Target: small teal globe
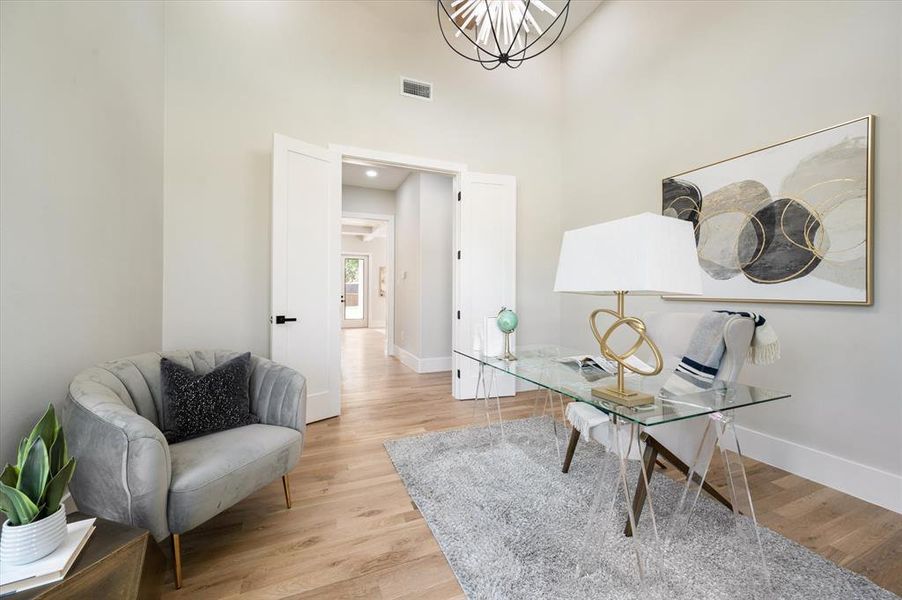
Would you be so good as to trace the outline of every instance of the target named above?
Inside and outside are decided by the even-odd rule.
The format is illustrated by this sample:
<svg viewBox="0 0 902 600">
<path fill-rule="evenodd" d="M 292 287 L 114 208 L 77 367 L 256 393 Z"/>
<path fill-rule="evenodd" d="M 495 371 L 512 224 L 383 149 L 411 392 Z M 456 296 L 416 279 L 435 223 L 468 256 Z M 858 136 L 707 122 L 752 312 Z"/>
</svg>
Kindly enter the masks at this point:
<svg viewBox="0 0 902 600">
<path fill-rule="evenodd" d="M 499 328 L 502 332 L 508 334 L 513 333 L 518 325 L 518 315 L 513 311 L 504 307 L 498 314 L 496 321 Z"/>
</svg>

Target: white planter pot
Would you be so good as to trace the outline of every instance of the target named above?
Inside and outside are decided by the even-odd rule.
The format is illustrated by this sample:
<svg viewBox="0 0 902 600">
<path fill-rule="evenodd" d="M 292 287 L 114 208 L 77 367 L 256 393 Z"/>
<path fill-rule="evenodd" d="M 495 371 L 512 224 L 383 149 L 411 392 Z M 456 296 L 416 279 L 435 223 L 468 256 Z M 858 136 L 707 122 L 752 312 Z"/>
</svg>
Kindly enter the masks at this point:
<svg viewBox="0 0 902 600">
<path fill-rule="evenodd" d="M 12 565 L 20 565 L 30 563 L 46 556 L 58 548 L 67 536 L 67 529 L 65 508 L 61 506 L 55 513 L 38 521 L 27 524 L 15 526 L 10 524 L 8 520 L 3 524 L 0 540 L 0 562 Z"/>
</svg>

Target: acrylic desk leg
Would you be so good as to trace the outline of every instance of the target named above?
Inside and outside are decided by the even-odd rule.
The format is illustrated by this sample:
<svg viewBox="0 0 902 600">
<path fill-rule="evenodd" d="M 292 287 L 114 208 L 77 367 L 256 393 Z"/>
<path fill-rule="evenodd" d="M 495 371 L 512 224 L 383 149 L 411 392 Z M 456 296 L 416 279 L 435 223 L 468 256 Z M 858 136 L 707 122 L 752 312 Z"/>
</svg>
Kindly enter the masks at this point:
<svg viewBox="0 0 902 600">
<path fill-rule="evenodd" d="M 559 434 L 558 433 L 558 421 L 555 413 L 556 409 L 554 396 L 557 395 L 558 403 L 561 413 L 561 421 L 566 423 L 566 418 L 564 413 L 563 398 L 560 393 L 554 393 L 551 389 L 547 389 L 545 407 L 550 406 L 550 412 L 552 424 L 552 435 L 554 439 L 557 458 L 559 462 L 562 460 Z"/>
<path fill-rule="evenodd" d="M 651 490 L 649 485 L 650 479 L 645 460 L 643 459 L 645 450 L 642 444 L 642 440 L 641 429 L 638 424 L 632 424 L 634 431 L 631 432 L 631 440 L 635 441 L 636 454 L 639 458 L 640 470 L 642 481 L 642 491 L 645 497 L 644 502 L 648 507 L 648 513 L 650 517 L 655 543 L 659 545 L 660 541 L 653 501 Z M 641 513 L 643 498 L 634 499 L 633 510 L 635 511 L 637 521 Z"/>
<path fill-rule="evenodd" d="M 717 437 L 716 428 L 713 424 L 713 417 L 709 417 L 688 473 L 685 485 L 672 519 L 671 534 L 667 537 L 671 539 L 682 534 L 687 527 L 694 511 L 704 483 L 716 445 Z"/>
<path fill-rule="evenodd" d="M 611 443 L 617 454 L 619 465 L 619 482 L 622 489 L 623 497 L 632 531 L 632 543 L 637 565 L 637 570 L 640 581 L 644 587 L 646 569 L 640 539 L 640 533 L 635 513 L 633 509 L 633 504 L 627 471 L 629 452 L 633 442 L 633 436 L 638 436 L 638 427 L 635 423 L 624 422 L 612 415 L 609 425 Z M 629 431 L 629 442 L 624 444 L 620 433 Z"/>
<path fill-rule="evenodd" d="M 619 490 L 617 467 L 610 457 L 606 455 L 602 459 L 602 463 L 595 483 L 593 500 L 588 514 L 587 525 L 582 541 L 582 547 L 577 557 L 577 577 L 593 572 L 598 563 L 593 559 L 599 549 L 604 547 L 608 530 L 613 519 Z M 604 510 L 605 516 L 601 515 Z"/>
<path fill-rule="evenodd" d="M 541 394 L 541 389 L 539 389 L 534 396 L 533 407 L 531 417 L 538 417 L 539 415 L 538 405 Z"/>
<path fill-rule="evenodd" d="M 484 365 L 480 363 L 478 371 L 476 386 L 474 394 L 473 415 L 473 421 L 475 422 L 477 414 L 477 410 L 480 397 L 480 386 L 482 386 L 484 390 Z"/>
<path fill-rule="evenodd" d="M 598 548 L 604 548 L 608 535 L 623 535 L 621 512 L 617 509 L 621 502 L 627 513 L 632 533 L 631 543 L 641 590 L 648 596 L 649 588 L 649 564 L 647 558 L 649 542 L 658 540 L 657 525 L 650 494 L 647 498 L 654 540 L 643 540 L 640 531 L 637 514 L 634 507 L 628 474 L 628 461 L 631 448 L 635 447 L 641 454 L 640 428 L 638 424 L 627 422 L 613 416 L 608 424 L 609 452 L 615 456 L 607 454 L 597 480 L 593 501 L 590 509 L 586 534 L 577 564 L 579 576 L 589 572 Z M 643 480 L 647 482 L 647 473 L 643 473 Z M 606 512 L 606 518 L 601 515 Z"/>
<path fill-rule="evenodd" d="M 757 556 L 768 590 L 772 586 L 765 558 L 758 525 L 741 451 L 732 415 L 717 414 L 715 426 L 731 500 L 737 530 L 746 531 L 751 528 L 757 552 Z"/>
<path fill-rule="evenodd" d="M 504 440 L 504 434 L 503 421 L 501 411 L 501 403 L 500 398 L 495 387 L 496 369 L 492 369 L 489 379 L 489 384 L 486 393 L 486 414 L 490 421 L 489 415 L 490 413 L 489 403 L 494 392 L 499 427 L 502 441 Z"/>
<path fill-rule="evenodd" d="M 479 402 L 482 401 L 483 407 L 483 412 L 486 422 L 489 437 L 491 442 L 493 437 L 491 411 L 489 407 L 490 397 L 490 387 L 491 383 L 490 379 L 486 377 L 484 364 L 480 362 L 474 398 L 473 419 L 475 422 Z M 480 397 L 480 386 L 482 390 L 482 394 Z"/>
</svg>

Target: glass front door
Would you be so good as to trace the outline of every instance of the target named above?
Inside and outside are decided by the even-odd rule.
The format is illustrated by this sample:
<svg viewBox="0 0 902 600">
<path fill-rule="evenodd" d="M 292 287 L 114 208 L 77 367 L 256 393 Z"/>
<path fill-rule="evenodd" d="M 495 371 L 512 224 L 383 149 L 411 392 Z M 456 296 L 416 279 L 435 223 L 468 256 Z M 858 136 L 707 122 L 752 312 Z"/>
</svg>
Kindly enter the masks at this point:
<svg viewBox="0 0 902 600">
<path fill-rule="evenodd" d="M 363 256 L 344 255 L 342 259 L 343 273 L 343 327 L 368 327 L 367 306 L 368 281 L 367 276 L 367 258 Z"/>
</svg>

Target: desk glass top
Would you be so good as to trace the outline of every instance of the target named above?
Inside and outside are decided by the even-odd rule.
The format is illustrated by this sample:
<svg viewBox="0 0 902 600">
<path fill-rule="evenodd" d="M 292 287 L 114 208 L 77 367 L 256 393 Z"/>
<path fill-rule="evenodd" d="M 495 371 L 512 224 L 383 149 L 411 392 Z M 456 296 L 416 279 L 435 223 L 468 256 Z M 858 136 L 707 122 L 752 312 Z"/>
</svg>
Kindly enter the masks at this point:
<svg viewBox="0 0 902 600">
<path fill-rule="evenodd" d="M 627 374 L 625 381 L 628 388 L 655 396 L 654 403 L 633 408 L 625 407 L 592 395 L 592 387 L 616 385 L 616 378 L 594 369 L 579 369 L 576 365 L 559 362 L 562 357 L 582 356 L 587 353 L 557 346 L 545 345 L 541 346 L 521 346 L 514 353 L 519 360 L 509 361 L 492 356 L 486 356 L 475 350 L 454 350 L 458 354 L 470 358 L 484 365 L 582 402 L 588 403 L 605 412 L 645 426 L 651 426 L 733 409 L 760 404 L 790 397 L 790 394 L 764 388 L 735 383 L 727 385 L 717 381 L 712 388 L 700 392 L 664 398 L 659 392 L 673 371 L 666 369 L 656 376 L 648 377 Z"/>
</svg>

